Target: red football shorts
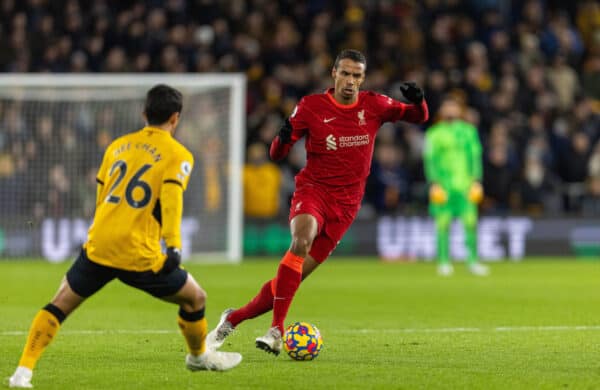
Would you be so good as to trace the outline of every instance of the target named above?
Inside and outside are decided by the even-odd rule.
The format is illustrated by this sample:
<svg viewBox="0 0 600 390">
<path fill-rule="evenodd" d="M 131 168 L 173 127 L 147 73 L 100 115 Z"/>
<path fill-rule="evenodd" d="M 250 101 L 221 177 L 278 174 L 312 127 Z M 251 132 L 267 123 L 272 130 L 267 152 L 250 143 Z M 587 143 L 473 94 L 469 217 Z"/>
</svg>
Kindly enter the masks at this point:
<svg viewBox="0 0 600 390">
<path fill-rule="evenodd" d="M 292 198 L 289 216 L 290 221 L 296 216 L 300 214 L 309 214 L 315 217 L 318 223 L 318 233 L 314 240 L 309 253 L 318 263 L 324 262 L 337 246 L 343 236 L 354 220 L 359 207 L 340 206 L 324 191 L 315 186 L 309 185 L 304 185 L 297 188 Z"/>
</svg>

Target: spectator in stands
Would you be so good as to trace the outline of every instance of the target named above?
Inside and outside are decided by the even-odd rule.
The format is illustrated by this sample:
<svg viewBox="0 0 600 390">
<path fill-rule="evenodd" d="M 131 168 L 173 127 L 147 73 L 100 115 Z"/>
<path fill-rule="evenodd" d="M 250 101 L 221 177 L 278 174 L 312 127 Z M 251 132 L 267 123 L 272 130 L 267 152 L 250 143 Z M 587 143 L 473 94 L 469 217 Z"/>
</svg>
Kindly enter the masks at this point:
<svg viewBox="0 0 600 390">
<path fill-rule="evenodd" d="M 583 0 L 577 2 L 578 4 L 577 14 L 575 19 L 577 27 L 586 46 L 591 48 L 598 39 L 597 36 L 600 29 L 600 4 L 595 0 Z"/>
<path fill-rule="evenodd" d="M 570 148 L 567 155 L 564 157 L 566 162 L 565 165 L 564 180 L 568 183 L 583 183 L 588 176 L 588 163 L 590 148 L 590 141 L 588 135 L 582 132 L 578 131 L 573 133 L 570 139 Z"/>
<path fill-rule="evenodd" d="M 562 162 L 563 169 L 562 173 L 565 184 L 564 198 L 565 210 L 572 212 L 581 211 L 582 203 L 586 192 L 585 182 L 588 177 L 588 162 L 590 151 L 590 141 L 588 136 L 584 132 L 576 131 L 570 136 L 567 148 L 563 151 Z"/>
<path fill-rule="evenodd" d="M 534 216 L 542 216 L 545 212 L 555 210 L 556 199 L 555 194 L 556 187 L 555 178 L 552 177 L 539 157 L 535 155 L 531 155 L 526 159 L 523 173 L 523 177 L 519 185 L 518 191 L 519 201 L 522 210 L 529 215 Z"/>
<path fill-rule="evenodd" d="M 371 169 L 371 173 L 368 182 L 367 200 L 372 204 L 377 212 L 383 214 L 392 214 L 401 210 L 408 200 L 410 188 L 410 173 L 405 163 L 403 150 L 393 144 L 387 143 L 381 143 L 376 146 L 374 158 Z"/>
<path fill-rule="evenodd" d="M 482 209 L 486 212 L 497 214 L 504 214 L 508 212 L 511 206 L 512 198 L 514 193 L 515 175 L 512 170 L 509 163 L 509 153 L 507 144 L 498 143 L 489 147 L 488 152 L 484 160 L 483 175 L 483 187 L 485 190 L 485 196 L 482 205 Z"/>
<path fill-rule="evenodd" d="M 281 172 L 277 165 L 269 160 L 267 150 L 264 144 L 260 143 L 253 143 L 248 148 L 247 162 L 244 166 L 243 177 L 244 213 L 246 217 L 254 219 L 272 219 L 278 215 L 280 206 L 279 202 L 281 182 L 282 181 Z"/>
<path fill-rule="evenodd" d="M 558 102 L 558 107 L 561 112 L 567 112 L 574 104 L 576 95 L 579 91 L 580 88 L 577 74 L 573 68 L 568 64 L 566 56 L 561 53 L 557 53 L 552 61 L 552 65 L 548 70 L 547 75 L 549 83 L 554 91 L 556 91 Z"/>
<path fill-rule="evenodd" d="M 594 110 L 594 103 L 592 99 L 585 97 L 577 100 L 568 118 L 568 127 L 572 130 L 581 132 L 587 135 L 592 145 L 596 143 L 600 138 L 600 110 Z"/>
</svg>

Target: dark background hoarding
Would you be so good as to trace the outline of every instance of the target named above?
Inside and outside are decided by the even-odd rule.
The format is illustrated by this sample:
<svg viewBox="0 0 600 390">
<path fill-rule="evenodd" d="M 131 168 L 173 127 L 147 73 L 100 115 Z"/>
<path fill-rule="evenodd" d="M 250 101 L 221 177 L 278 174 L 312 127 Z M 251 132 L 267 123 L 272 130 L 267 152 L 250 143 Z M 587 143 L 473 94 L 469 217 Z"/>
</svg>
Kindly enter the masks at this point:
<svg viewBox="0 0 600 390">
<path fill-rule="evenodd" d="M 494 261 L 505 259 L 520 260 L 527 256 L 596 256 L 600 258 L 600 219 L 534 219 L 527 217 L 512 216 L 508 217 L 484 217 L 480 219 L 478 231 L 478 250 L 481 258 L 488 261 Z M 433 221 L 427 217 L 393 217 L 389 216 L 367 221 L 356 220 L 334 253 L 334 255 L 343 255 L 378 256 L 387 260 L 410 260 L 415 259 L 430 260 L 435 257 L 435 231 Z M 289 234 L 287 224 L 283 223 L 245 225 L 245 255 L 279 255 L 285 251 L 289 245 Z M 451 245 L 451 255 L 460 260 L 466 256 L 462 226 L 457 221 L 452 228 Z"/>
<path fill-rule="evenodd" d="M 583 256 L 600 259 L 600 219 L 549 219 L 535 219 L 519 216 L 504 217 L 484 217 L 480 219 L 478 231 L 478 248 L 480 257 L 487 261 L 495 261 L 503 259 L 520 260 L 528 256 Z M 356 220 L 332 256 L 377 256 L 387 260 L 432 260 L 435 256 L 435 231 L 432 219 L 425 217 L 386 216 L 371 220 Z M 9 230 L 0 229 L 0 254 L 1 258 L 22 257 L 42 257 L 50 261 L 58 262 L 71 258 L 86 238 L 89 221 L 83 218 L 61 219 L 47 218 L 39 226 L 26 222 Z M 244 256 L 280 256 L 289 246 L 290 238 L 287 220 L 261 223 L 247 222 L 244 229 Z M 202 222 L 193 217 L 185 217 L 182 223 L 182 238 L 184 255 L 204 251 Z M 462 226 L 457 222 L 452 226 L 451 253 L 454 258 L 461 259 L 466 255 Z"/>
</svg>

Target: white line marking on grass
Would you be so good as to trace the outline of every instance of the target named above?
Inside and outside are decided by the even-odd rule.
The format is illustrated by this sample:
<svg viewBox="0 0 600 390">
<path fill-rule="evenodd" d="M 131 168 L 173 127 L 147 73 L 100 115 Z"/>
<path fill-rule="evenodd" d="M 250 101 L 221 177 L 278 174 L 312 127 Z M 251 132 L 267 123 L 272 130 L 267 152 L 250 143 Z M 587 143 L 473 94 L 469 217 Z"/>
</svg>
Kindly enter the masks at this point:
<svg viewBox="0 0 600 390">
<path fill-rule="evenodd" d="M 557 326 L 508 326 L 484 328 L 465 327 L 445 328 L 396 328 L 378 329 L 374 328 L 354 329 L 338 329 L 335 333 L 356 334 L 379 333 L 464 333 L 487 332 L 537 332 L 560 331 L 600 331 L 600 325 L 595 325 L 563 326 L 559 325 Z M 155 329 L 102 329 L 98 330 L 64 330 L 60 332 L 61 334 L 82 335 L 80 334 L 99 335 L 124 334 L 170 334 L 179 333 L 179 330 Z M 0 331 L 0 336 L 18 336 L 27 335 L 28 331 Z"/>
<path fill-rule="evenodd" d="M 163 334 L 180 333 L 176 330 L 164 330 L 156 329 L 158 330 L 146 329 L 137 330 L 133 329 L 108 329 L 104 330 L 65 330 L 58 332 L 61 334 L 69 334 L 78 335 L 82 334 L 97 335 L 124 334 Z M 15 336 L 26 335 L 29 333 L 26 331 L 0 331 L 0 336 Z"/>
<path fill-rule="evenodd" d="M 343 329 L 335 331 L 338 333 L 347 333 L 352 334 L 359 333 L 363 334 L 370 333 L 458 333 L 475 332 L 479 332 L 484 329 L 478 328 L 472 328 L 460 327 L 458 328 L 408 328 L 386 329 Z"/>
<path fill-rule="evenodd" d="M 408 328 L 386 329 L 344 329 L 336 331 L 339 333 L 457 333 L 480 332 L 533 332 L 556 331 L 591 331 L 600 330 L 600 325 L 592 325 L 590 326 L 509 326 L 485 328 L 459 327 L 453 328 Z"/>
<path fill-rule="evenodd" d="M 510 327 L 497 327 L 492 330 L 496 331 L 501 332 L 526 331 L 568 331 L 595 330 L 600 330 L 600 325 L 593 325 L 589 326 L 537 326 L 539 327 L 532 326 Z"/>
</svg>

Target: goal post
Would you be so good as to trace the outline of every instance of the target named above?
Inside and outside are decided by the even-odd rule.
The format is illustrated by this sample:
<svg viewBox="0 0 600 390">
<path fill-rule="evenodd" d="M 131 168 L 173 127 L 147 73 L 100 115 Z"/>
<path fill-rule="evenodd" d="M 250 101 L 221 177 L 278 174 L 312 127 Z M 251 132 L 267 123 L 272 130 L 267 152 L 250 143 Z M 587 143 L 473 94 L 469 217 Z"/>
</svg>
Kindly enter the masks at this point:
<svg viewBox="0 0 600 390">
<path fill-rule="evenodd" d="M 143 128 L 142 110 L 146 92 L 155 84 L 168 84 L 183 93 L 183 110 L 176 136 L 194 155 L 195 165 L 185 198 L 182 226 L 182 244 L 185 257 L 203 260 L 237 262 L 241 260 L 243 239 L 242 174 L 245 139 L 245 98 L 246 78 L 242 74 L 0 74 L 0 257 L 42 257 L 56 262 L 71 258 L 83 242 L 94 212 L 95 186 L 93 180 L 105 148 L 115 137 Z"/>
</svg>

